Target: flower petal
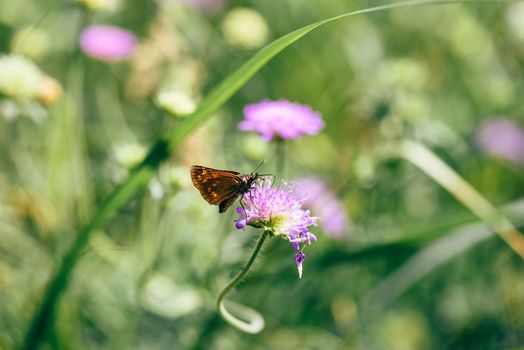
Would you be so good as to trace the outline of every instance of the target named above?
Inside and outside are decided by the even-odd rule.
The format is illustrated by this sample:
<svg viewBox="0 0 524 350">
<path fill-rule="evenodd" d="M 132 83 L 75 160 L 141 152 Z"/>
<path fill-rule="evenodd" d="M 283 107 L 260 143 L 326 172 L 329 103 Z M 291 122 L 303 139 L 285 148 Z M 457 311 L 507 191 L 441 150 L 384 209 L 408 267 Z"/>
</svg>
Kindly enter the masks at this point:
<svg viewBox="0 0 524 350">
<path fill-rule="evenodd" d="M 320 114 L 314 111 L 308 106 L 290 102 L 286 100 L 283 99 L 275 101 L 264 100 L 257 104 L 247 105 L 244 109 L 245 119 L 238 124 L 238 128 L 243 131 L 253 131 L 259 133 L 264 141 L 269 141 L 274 138 L 289 139 L 294 139 L 304 135 L 314 135 L 319 133 L 324 127 L 324 122 Z"/>
</svg>

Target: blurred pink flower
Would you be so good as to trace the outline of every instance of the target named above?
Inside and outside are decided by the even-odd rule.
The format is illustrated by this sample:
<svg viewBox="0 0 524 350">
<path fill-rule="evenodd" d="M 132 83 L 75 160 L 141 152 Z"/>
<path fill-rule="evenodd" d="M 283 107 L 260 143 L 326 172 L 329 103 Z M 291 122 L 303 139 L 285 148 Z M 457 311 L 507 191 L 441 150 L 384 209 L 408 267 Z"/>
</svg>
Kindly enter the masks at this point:
<svg viewBox="0 0 524 350">
<path fill-rule="evenodd" d="M 325 182 L 315 177 L 309 177 L 297 180 L 297 185 L 294 192 L 297 197 L 305 199 L 304 206 L 310 209 L 313 215 L 320 217 L 319 225 L 330 235 L 339 238 L 348 232 L 348 220 L 345 209 L 334 193 L 331 192 Z"/>
<path fill-rule="evenodd" d="M 81 33 L 80 42 L 80 46 L 82 50 L 86 55 L 104 61 L 117 61 L 125 59 L 132 55 L 135 49 L 137 41 L 134 35 L 128 31 L 117 27 L 104 25 L 94 25 L 87 28 Z"/>
<path fill-rule="evenodd" d="M 226 0 L 183 0 L 184 2 L 208 15 L 212 15 L 217 13 L 224 9 L 226 4 Z"/>
<path fill-rule="evenodd" d="M 324 122 L 320 114 L 314 111 L 308 106 L 290 102 L 286 100 L 283 99 L 276 101 L 265 100 L 257 104 L 247 105 L 244 109 L 245 119 L 238 124 L 238 128 L 243 131 L 252 131 L 260 133 L 263 140 L 269 141 L 274 138 L 289 139 L 297 138 L 305 134 L 312 135 L 317 135 L 324 126 Z"/>
<path fill-rule="evenodd" d="M 484 153 L 491 155 L 500 157 L 515 164 L 524 165 L 524 130 L 510 120 L 503 118 L 489 120 L 483 123 L 479 129 L 476 136 L 476 142 L 480 150 Z"/>
</svg>

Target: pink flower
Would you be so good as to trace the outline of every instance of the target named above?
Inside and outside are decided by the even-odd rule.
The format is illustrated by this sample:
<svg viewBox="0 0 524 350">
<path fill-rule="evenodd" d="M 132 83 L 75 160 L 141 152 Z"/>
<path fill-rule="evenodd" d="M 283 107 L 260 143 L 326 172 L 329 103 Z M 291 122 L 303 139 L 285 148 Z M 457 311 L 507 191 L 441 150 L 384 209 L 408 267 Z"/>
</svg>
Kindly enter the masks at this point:
<svg viewBox="0 0 524 350">
<path fill-rule="evenodd" d="M 94 25 L 85 29 L 82 33 L 80 39 L 80 47 L 85 54 L 91 57 L 104 61 L 117 61 L 125 59 L 132 55 L 135 49 L 137 41 L 134 35 L 128 31 L 117 27 L 102 25 Z"/>
<path fill-rule="evenodd" d="M 318 239 L 313 233 L 309 231 L 309 226 L 317 226 L 317 218 L 310 215 L 310 211 L 302 209 L 302 201 L 296 198 L 293 193 L 291 186 L 284 184 L 277 188 L 272 188 L 272 182 L 268 179 L 262 179 L 257 181 L 248 193 L 244 194 L 242 199 L 243 207 L 236 210 L 241 217 L 235 221 L 237 229 L 242 229 L 247 225 L 263 229 L 271 233 L 271 235 L 281 237 L 290 242 L 294 250 L 299 251 L 294 255 L 300 279 L 302 275 L 302 263 L 306 260 L 306 255 L 302 252 L 305 247 Z"/>
<path fill-rule="evenodd" d="M 209 15 L 213 15 L 223 10 L 226 4 L 226 0 L 184 0 L 184 2 L 193 7 L 198 9 L 204 13 L 205 14 Z"/>
<path fill-rule="evenodd" d="M 260 133 L 264 141 L 269 141 L 274 138 L 289 139 L 297 138 L 305 134 L 310 135 L 317 135 L 324 126 L 324 122 L 320 114 L 314 111 L 308 106 L 290 102 L 282 99 L 283 100 L 273 101 L 266 100 L 256 104 L 249 105 L 244 108 L 245 119 L 238 124 L 239 129 L 243 131 L 252 131 Z"/>
<path fill-rule="evenodd" d="M 311 209 L 314 213 L 320 217 L 320 226 L 324 229 L 326 233 L 335 238 L 339 238 L 346 234 L 349 226 L 346 211 L 341 203 L 334 193 L 330 191 L 326 183 L 319 179 L 314 177 L 309 177 L 298 180 L 294 194 L 299 198 L 303 198 L 305 207 Z"/>
<path fill-rule="evenodd" d="M 510 120 L 502 118 L 489 120 L 483 123 L 476 136 L 476 142 L 480 150 L 484 153 L 491 155 L 500 157 L 508 161 L 518 165 L 524 165 L 524 130 Z"/>
</svg>

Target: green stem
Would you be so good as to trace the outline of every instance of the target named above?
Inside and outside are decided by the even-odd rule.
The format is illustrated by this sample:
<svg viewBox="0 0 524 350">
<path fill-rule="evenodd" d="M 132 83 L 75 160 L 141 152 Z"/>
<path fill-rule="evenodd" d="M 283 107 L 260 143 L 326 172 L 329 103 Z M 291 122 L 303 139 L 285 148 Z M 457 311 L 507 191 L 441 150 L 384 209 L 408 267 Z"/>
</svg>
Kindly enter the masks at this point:
<svg viewBox="0 0 524 350">
<path fill-rule="evenodd" d="M 48 328 L 52 322 L 55 309 L 55 305 L 68 284 L 71 273 L 88 242 L 92 232 L 104 226 L 117 210 L 133 196 L 139 188 L 146 184 L 155 168 L 165 156 L 165 143 L 159 142 L 152 150 L 142 165 L 132 171 L 127 181 L 117 187 L 109 197 L 102 204 L 98 211 L 88 224 L 80 232 L 72 246 L 63 259 L 58 269 L 50 281 L 51 281 L 41 303 L 34 316 L 25 337 L 25 341 L 22 349 L 36 349 L 46 333 Z"/>
<path fill-rule="evenodd" d="M 284 174 L 285 168 L 285 141 L 281 139 L 278 139 L 275 141 L 276 145 L 275 149 L 276 165 L 276 172 L 278 176 L 282 179 L 286 175 Z"/>
<path fill-rule="evenodd" d="M 222 318 L 233 326 L 247 333 L 259 333 L 264 327 L 264 319 L 259 313 L 254 310 L 235 303 L 231 303 L 237 311 L 237 313 L 241 313 L 244 319 L 249 320 L 249 322 L 246 322 L 234 316 L 225 308 L 224 299 L 228 292 L 236 286 L 244 277 L 252 266 L 264 243 L 269 233 L 267 231 L 263 231 L 260 236 L 256 245 L 249 259 L 240 271 L 228 284 L 220 293 L 217 299 L 216 304 L 217 312 Z"/>
</svg>

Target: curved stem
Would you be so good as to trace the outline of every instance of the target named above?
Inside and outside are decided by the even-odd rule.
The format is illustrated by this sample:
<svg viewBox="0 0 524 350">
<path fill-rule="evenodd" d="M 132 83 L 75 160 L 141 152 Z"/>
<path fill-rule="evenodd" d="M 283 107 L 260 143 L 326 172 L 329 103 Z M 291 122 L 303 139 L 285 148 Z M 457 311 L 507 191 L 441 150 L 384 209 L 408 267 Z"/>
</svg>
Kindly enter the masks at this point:
<svg viewBox="0 0 524 350">
<path fill-rule="evenodd" d="M 242 280 L 253 264 L 263 245 L 268 235 L 268 231 L 263 231 L 259 238 L 255 247 L 252 252 L 250 257 L 241 270 L 228 284 L 220 293 L 217 299 L 216 304 L 217 312 L 222 318 L 233 326 L 247 333 L 259 333 L 264 327 L 264 319 L 258 312 L 254 310 L 236 303 L 230 303 L 236 310 L 247 322 L 234 316 L 225 308 L 224 299 L 228 292 L 232 289 Z"/>
</svg>

